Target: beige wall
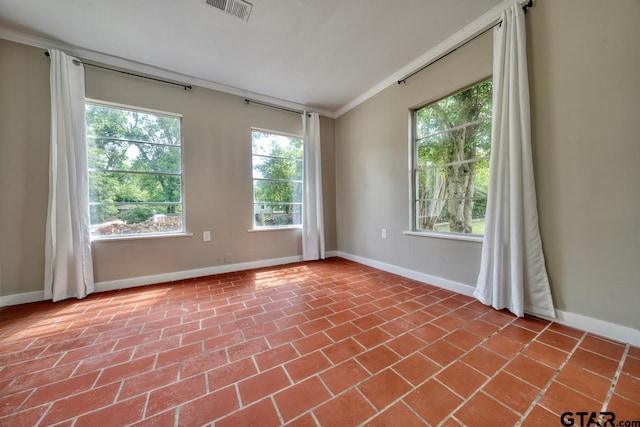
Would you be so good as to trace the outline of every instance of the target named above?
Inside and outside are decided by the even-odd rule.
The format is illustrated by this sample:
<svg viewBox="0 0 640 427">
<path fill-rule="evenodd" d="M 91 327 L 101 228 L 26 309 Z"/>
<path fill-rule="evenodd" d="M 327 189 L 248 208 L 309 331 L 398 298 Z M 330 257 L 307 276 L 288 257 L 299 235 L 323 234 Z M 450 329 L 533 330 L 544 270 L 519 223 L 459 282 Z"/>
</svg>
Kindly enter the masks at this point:
<svg viewBox="0 0 640 427">
<path fill-rule="evenodd" d="M 49 61 L 40 50 L 0 40 L 0 295 L 43 290 L 45 225 L 47 213 L 48 174 L 50 112 Z"/>
<path fill-rule="evenodd" d="M 603 1 L 567 1 L 539 0 L 527 16 L 533 124 L 533 147 L 542 237 L 555 304 L 558 309 L 640 329 L 637 305 L 640 300 L 640 132 L 640 51 L 637 44 L 640 39 L 640 4 L 637 0 Z M 410 79 L 405 87 L 394 85 L 336 120 L 338 249 L 342 251 L 469 285 L 476 285 L 481 244 L 401 235 L 409 226 L 408 141 L 408 108 L 434 100 L 491 74 L 491 36 L 477 40 Z M 384 240 L 379 237 L 382 226 L 389 229 L 389 238 Z"/>
<path fill-rule="evenodd" d="M 554 300 L 560 309 L 640 329 L 640 189 L 640 25 L 640 0 L 599 1 L 564 1 L 540 0 L 528 16 L 533 127 L 533 139 L 541 229 Z"/>
<path fill-rule="evenodd" d="M 99 282 L 211 267 L 223 265 L 225 253 L 232 253 L 232 264 L 301 255 L 301 230 L 249 232 L 252 222 L 252 196 L 250 131 L 252 127 L 297 134 L 302 132 L 300 116 L 254 105 L 246 105 L 242 98 L 197 87 L 189 92 L 167 85 L 86 67 L 86 94 L 88 98 L 182 114 L 186 226 L 192 237 L 180 237 L 93 242 L 95 280 Z M 5 201 L 1 213 L 2 239 L 0 245 L 0 296 L 43 290 L 44 225 L 46 217 L 48 182 L 49 104 L 48 62 L 42 50 L 0 40 L 0 85 L 1 91 L 0 106 L 1 200 Z M 323 165 L 326 171 L 323 177 L 325 196 L 326 250 L 336 250 L 335 223 L 334 120 L 322 117 L 321 121 Z M 211 230 L 211 242 L 202 242 L 202 233 Z"/>
<path fill-rule="evenodd" d="M 337 193 L 338 247 L 341 251 L 461 283 L 468 284 L 475 282 L 482 243 L 402 235 L 410 227 L 409 116 L 411 109 L 436 100 L 489 77 L 492 72 L 492 38 L 488 33 L 411 78 L 403 85 L 395 84 L 336 120 L 337 170 Z M 387 228 L 387 239 L 381 239 L 381 228 Z"/>
</svg>

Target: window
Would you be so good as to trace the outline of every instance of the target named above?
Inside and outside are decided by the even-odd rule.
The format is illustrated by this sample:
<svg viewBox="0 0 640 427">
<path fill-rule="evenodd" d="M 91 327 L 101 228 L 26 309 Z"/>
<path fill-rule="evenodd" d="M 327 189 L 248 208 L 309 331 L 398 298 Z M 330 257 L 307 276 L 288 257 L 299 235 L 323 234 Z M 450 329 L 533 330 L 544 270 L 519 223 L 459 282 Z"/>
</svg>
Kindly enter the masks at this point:
<svg viewBox="0 0 640 427">
<path fill-rule="evenodd" d="M 436 102 L 413 111 L 413 138 L 412 151 L 413 177 L 412 182 L 414 231 L 429 231 L 483 235 L 489 179 L 489 164 L 491 143 L 492 82 L 488 80 Z"/>
<path fill-rule="evenodd" d="M 183 228 L 181 123 L 180 116 L 131 108 L 87 102 L 85 112 L 88 153 L 91 231 L 92 237 L 122 235 L 137 235 L 182 232 Z"/>
<path fill-rule="evenodd" d="M 253 129 L 252 134 L 253 204 L 253 228 L 271 228 L 302 224 L 302 216 L 303 141 L 301 137 Z"/>
</svg>

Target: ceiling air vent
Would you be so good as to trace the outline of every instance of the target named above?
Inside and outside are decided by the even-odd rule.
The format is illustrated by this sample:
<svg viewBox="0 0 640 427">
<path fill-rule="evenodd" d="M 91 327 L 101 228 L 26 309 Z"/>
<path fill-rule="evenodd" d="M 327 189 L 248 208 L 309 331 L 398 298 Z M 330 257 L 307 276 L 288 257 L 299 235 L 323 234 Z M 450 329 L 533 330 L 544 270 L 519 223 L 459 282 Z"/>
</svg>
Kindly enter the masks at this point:
<svg viewBox="0 0 640 427">
<path fill-rule="evenodd" d="M 241 19 L 248 22 L 249 16 L 252 8 L 252 4 L 241 0 L 205 0 L 206 4 L 213 7 L 225 12 L 226 13 Z"/>
</svg>

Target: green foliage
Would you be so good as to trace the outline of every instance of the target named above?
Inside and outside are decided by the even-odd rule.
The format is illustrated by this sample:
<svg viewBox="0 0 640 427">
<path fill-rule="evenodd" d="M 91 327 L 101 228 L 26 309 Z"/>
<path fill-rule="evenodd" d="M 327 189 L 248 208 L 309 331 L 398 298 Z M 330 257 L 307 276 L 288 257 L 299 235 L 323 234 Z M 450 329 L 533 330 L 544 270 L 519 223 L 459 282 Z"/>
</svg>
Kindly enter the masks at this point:
<svg viewBox="0 0 640 427">
<path fill-rule="evenodd" d="M 257 131 L 252 131 L 253 157 L 254 199 L 255 204 L 266 204 L 272 212 L 270 214 L 284 213 L 286 216 L 271 215 L 272 219 L 264 220 L 271 225 L 282 225 L 281 223 L 292 223 L 292 215 L 302 201 L 303 157 L 303 142 L 301 138 L 291 137 Z"/>
<path fill-rule="evenodd" d="M 417 173 L 416 178 L 417 215 L 416 224 L 419 229 L 436 229 L 435 225 L 448 220 L 451 232 L 472 233 L 472 219 L 484 218 L 486 207 L 486 198 L 489 180 L 489 158 L 491 147 L 492 81 L 488 80 L 415 111 L 416 145 L 415 149 Z"/>
<path fill-rule="evenodd" d="M 91 220 L 93 224 L 119 219 L 125 221 L 137 221 L 144 216 L 149 217 L 155 213 L 174 214 L 181 201 L 181 151 L 180 118 L 165 116 L 118 108 L 92 104 L 86 104 L 86 122 L 88 150 L 90 201 L 101 203 L 91 208 Z M 131 209 L 118 209 L 118 204 L 126 202 L 132 203 L 155 202 L 176 202 L 176 205 L 158 205 L 152 209 L 148 206 Z M 167 173 L 176 175 L 163 175 Z"/>
<path fill-rule="evenodd" d="M 119 218 L 129 224 L 139 223 L 145 221 L 150 218 L 156 213 L 153 208 L 140 206 L 137 206 L 130 209 L 124 210 L 120 213 Z"/>
</svg>

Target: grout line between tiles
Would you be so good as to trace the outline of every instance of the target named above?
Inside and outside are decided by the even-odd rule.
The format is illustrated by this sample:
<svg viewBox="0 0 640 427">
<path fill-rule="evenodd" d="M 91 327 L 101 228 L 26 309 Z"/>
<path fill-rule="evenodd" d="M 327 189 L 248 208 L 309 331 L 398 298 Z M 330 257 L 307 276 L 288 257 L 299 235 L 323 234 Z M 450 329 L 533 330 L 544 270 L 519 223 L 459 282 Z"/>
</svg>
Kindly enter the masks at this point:
<svg viewBox="0 0 640 427">
<path fill-rule="evenodd" d="M 174 410 L 174 427 L 178 427 L 179 425 L 179 412 L 180 407 L 172 409 Z"/>
<path fill-rule="evenodd" d="M 273 394 L 269 396 L 269 398 L 273 406 L 280 423 L 281 426 L 284 425 L 284 419 L 277 404 L 275 400 L 275 394 Z"/>
<path fill-rule="evenodd" d="M 43 413 L 35 425 L 37 426 L 41 425 L 41 424 L 51 409 L 53 405 L 53 403 L 49 403 L 48 406 L 48 407 Z"/>
<path fill-rule="evenodd" d="M 529 345 L 547 329 L 550 324 L 549 322 L 543 329 L 536 333 L 535 337 L 530 340 L 513 356 L 509 358 L 507 363 L 506 363 L 492 375 L 483 383 L 470 395 L 465 400 L 463 396 L 463 402 L 457 407 L 450 412 L 448 416 L 443 419 L 439 425 L 441 425 L 449 419 L 453 417 L 455 413 L 465 405 L 474 397 L 483 390 L 485 386 L 495 378 L 499 374 L 505 372 L 505 367 L 519 355 L 523 353 Z M 474 350 L 479 347 L 508 326 L 512 324 L 518 318 L 516 317 L 509 322 L 502 326 L 492 334 L 475 346 L 470 349 L 466 354 Z M 484 394 L 501 405 L 506 407 L 511 411 L 517 414 L 520 418 L 516 425 L 519 426 L 528 414 L 526 413 L 522 415 L 510 407 L 501 402 L 488 393 Z M 443 370 L 457 361 L 464 363 L 461 359 L 464 355 L 463 355 L 446 366 Z M 452 390 L 445 384 L 439 381 L 444 386 L 459 396 L 456 392 Z M 472 365 L 471 368 L 477 371 Z M 492 351 L 490 348 L 486 350 Z M 434 377 L 438 374 L 436 373 Z"/>
<path fill-rule="evenodd" d="M 243 403 L 239 388 L 239 382 L 237 382 L 231 385 L 233 386 L 236 393 L 236 398 L 237 396 L 239 406 L 237 410 L 231 413 L 239 411 L 244 408 L 245 408 L 245 404 L 244 406 Z M 258 401 L 252 403 L 256 403 L 259 401 L 263 399 L 259 399 Z"/>
<path fill-rule="evenodd" d="M 307 296 L 313 299 L 308 300 L 300 299 L 300 303 L 317 300 L 324 297 L 340 301 L 340 296 L 345 297 L 349 295 L 347 299 L 368 296 L 372 297 L 374 302 L 385 299 L 385 303 L 380 303 L 380 306 L 375 304 L 376 310 L 372 313 L 377 313 L 391 307 L 397 307 L 403 303 L 416 300 L 419 296 L 415 292 L 416 287 L 404 283 L 394 284 L 389 284 L 386 276 L 378 277 L 375 271 L 366 269 L 353 269 L 356 270 L 341 274 L 340 279 L 336 278 L 325 278 L 314 282 L 320 282 L 313 285 L 306 284 L 313 281 L 307 279 L 302 284 L 286 286 L 279 295 L 284 295 L 288 293 L 289 297 L 283 298 L 271 299 L 272 302 L 287 301 L 291 299 L 296 299 Z M 461 348 L 464 352 L 459 357 L 445 366 L 437 365 L 439 369 L 433 375 L 414 387 L 413 384 L 409 391 L 384 408 L 379 411 L 373 406 L 376 412 L 371 418 L 372 419 L 379 415 L 393 405 L 399 402 L 409 408 L 412 413 L 416 411 L 410 406 L 402 401 L 407 395 L 431 379 L 441 382 L 434 377 L 454 363 L 460 362 L 464 356 L 483 344 L 490 338 L 509 325 L 513 324 L 516 319 L 512 319 L 507 323 L 500 326 L 502 319 L 498 317 L 491 317 L 491 320 L 498 322 L 490 324 L 499 328 L 490 335 L 486 337 L 481 336 L 482 340 L 476 345 L 468 349 Z M 173 303 L 171 297 L 161 298 L 155 295 L 153 300 L 158 299 L 160 304 L 156 310 L 151 311 L 150 307 L 143 310 L 153 315 L 159 315 L 163 309 L 163 318 L 167 319 L 175 317 L 175 307 L 185 307 L 185 302 L 178 299 L 185 296 L 188 291 L 185 287 L 192 282 L 182 281 L 179 286 L 182 288 L 178 294 L 173 296 L 176 298 Z M 321 379 L 319 375 L 350 360 L 352 360 L 366 372 L 368 372 L 356 358 L 362 354 L 389 343 L 392 340 L 411 332 L 420 327 L 423 323 L 416 325 L 411 322 L 411 328 L 397 336 L 390 333 L 390 338 L 370 348 L 366 348 L 361 352 L 337 364 L 331 363 L 329 367 L 321 371 L 316 372 L 311 376 L 306 378 L 317 377 L 323 386 L 328 390 L 327 384 Z M 247 279 L 244 275 L 240 275 L 239 283 L 229 282 L 231 276 L 224 279 L 228 282 L 218 285 L 213 284 L 204 286 L 208 289 L 218 286 L 225 286 L 216 295 L 226 295 L 225 301 L 227 305 L 238 302 L 236 301 L 229 301 L 233 296 L 240 297 L 247 294 L 243 288 Z M 308 410 L 288 422 L 290 422 L 306 416 L 304 415 L 309 413 L 316 424 L 320 425 L 318 420 L 313 411 L 318 407 L 350 390 L 356 389 L 359 394 L 363 395 L 362 391 L 358 388 L 361 384 L 382 371 L 380 371 L 369 376 L 339 393 L 335 395 L 329 390 L 331 398 L 325 400 L 315 407 Z M 584 333 L 581 339 L 569 354 L 559 369 L 558 367 L 553 376 L 538 395 L 536 399 L 522 418 L 520 423 L 525 419 L 543 394 L 545 393 L 549 386 L 557 376 L 561 368 L 565 365 L 576 349 L 585 337 Z M 502 367 L 481 386 L 470 397 L 463 401 L 463 404 L 482 389 L 486 384 L 499 373 L 505 370 L 507 365 L 512 361 L 530 345 L 536 338 L 533 338 L 525 344 L 524 344 L 518 353 L 506 360 Z M 416 354 L 420 354 L 420 351 L 432 345 L 434 341 L 424 342 L 422 346 L 403 357 L 392 348 L 387 346 L 393 353 L 399 356 L 399 360 L 384 368 L 396 372 L 392 365 L 399 363 L 411 356 Z M 397 318 L 403 317 L 412 313 L 423 312 L 425 308 L 439 303 L 449 298 L 455 298 L 455 293 L 453 296 L 441 298 L 430 304 L 426 305 L 419 303 L 422 306 L 418 309 L 410 310 L 411 305 L 402 308 L 403 314 Z M 297 347 L 292 345 L 295 353 L 295 358 L 284 362 L 268 369 L 279 367 L 285 370 L 286 377 L 291 383 L 291 388 L 294 384 L 287 370 L 284 366 L 285 364 L 303 357 Z M 362 286 L 339 293 L 336 292 L 340 285 L 331 283 L 335 281 L 344 281 L 348 284 L 362 282 Z M 337 311 L 330 307 L 332 313 L 319 317 L 318 320 L 342 312 L 353 311 L 352 308 L 372 302 L 365 299 L 366 302 L 341 310 Z M 297 311 L 288 316 L 285 315 L 284 318 L 291 317 L 301 314 L 310 322 L 318 319 L 309 319 L 305 313 L 310 310 L 318 309 L 325 306 L 314 307 L 310 305 L 305 311 Z M 141 324 L 141 328 L 137 334 L 142 334 L 148 327 L 147 322 L 140 322 L 140 317 L 141 313 L 136 313 L 134 324 Z M 265 397 L 270 398 L 278 414 L 280 422 L 283 423 L 283 419 L 275 402 L 275 395 L 288 387 L 277 391 Z M 615 379 L 617 383 L 621 369 L 628 352 L 629 347 L 628 344 L 618 367 Z M 353 335 L 342 340 L 335 341 L 329 337 L 331 344 L 315 350 L 309 354 L 319 351 L 324 355 L 321 350 L 336 343 L 353 337 Z M 219 366 L 227 365 L 234 362 L 229 361 L 229 346 L 225 346 L 224 350 L 227 360 Z M 487 312 L 477 311 L 474 308 L 475 316 L 473 320 L 483 319 Z M 145 419 L 147 407 L 150 397 L 150 392 L 147 391 L 145 400 L 144 413 L 142 419 Z M 276 310 L 266 311 L 248 317 L 257 325 L 262 324 L 255 321 L 255 316 L 268 313 L 272 313 Z M 424 323 L 432 324 L 437 319 L 451 313 L 446 313 L 433 317 Z M 378 281 L 371 289 L 361 293 L 355 291 L 357 290 L 366 289 L 374 279 Z M 203 373 L 205 376 L 206 394 L 212 393 L 209 388 L 207 371 Z M 455 311 L 469 305 L 472 301 L 468 301 L 459 307 L 449 307 L 450 311 Z M 239 394 L 238 381 L 234 384 L 239 404 L 242 405 L 241 397 Z M 611 385 L 605 406 L 607 404 L 612 394 L 615 387 L 615 383 Z M 119 398 L 125 379 L 122 379 L 116 396 L 116 400 Z M 549 328 L 554 323 L 547 323 L 543 329 L 537 333 L 536 337 Z M 179 344 L 178 348 L 182 346 L 185 334 L 180 333 L 178 339 Z M 256 355 L 263 353 L 263 350 L 258 353 L 250 355 L 255 366 L 257 367 Z M 174 416 L 174 422 L 177 423 L 179 419 L 179 409 L 175 409 Z M 453 330 L 446 330 L 446 335 L 437 339 L 444 339 L 446 336 L 461 328 L 456 328 Z M 90 307 L 85 310 L 89 310 L 89 314 L 97 317 L 101 317 Z M 155 353 L 154 366 L 153 370 L 157 370 L 158 353 Z M 455 410 L 447 416 L 443 422 L 448 419 L 457 420 L 453 413 Z M 267 340 L 267 351 L 279 346 L 273 346 L 269 340 Z M 386 321 L 374 327 L 380 327 L 390 322 L 395 319 L 383 319 Z M 184 374 L 179 364 L 178 375 L 178 382 L 181 378 Z M 248 405 L 221 417 L 219 419 L 225 418 L 233 413 L 252 405 Z M 74 369 L 76 373 L 84 359 L 80 359 Z M 278 292 L 268 294 L 263 292 L 264 297 L 277 296 Z M 114 349 L 120 341 L 120 338 L 112 340 Z M 58 365 L 66 353 L 62 353 L 60 358 L 54 364 L 54 366 Z M 139 347 L 134 345 L 130 359 L 134 359 L 133 354 Z M 104 369 L 100 369 L 93 388 L 97 382 Z M 204 344 L 204 340 L 200 340 L 201 351 L 207 354 L 203 349 Z M 208 294 L 207 298 L 213 301 L 216 296 Z M 253 299 L 246 301 L 251 301 L 255 300 L 258 294 L 250 294 Z M 242 307 L 247 310 L 247 303 L 242 300 Z M 309 337 L 301 332 L 301 336 L 296 340 Z M 431 289 L 425 295 L 431 294 L 438 291 Z M 198 330 L 202 329 L 202 318 L 198 320 L 200 328 Z M 118 319 L 120 315 L 112 314 L 111 318 Z M 471 321 L 461 317 L 466 325 Z M 33 346 L 36 341 L 34 338 L 28 346 Z M 210 317 L 218 316 L 213 308 L 213 312 Z M 160 334 L 165 333 L 165 328 L 160 328 Z M 322 330 L 321 333 L 327 338 L 326 330 Z M 180 315 L 180 324 L 183 324 L 183 315 Z M 42 416 L 45 417 L 46 413 L 50 411 L 50 406 Z M 101 336 L 100 333 L 95 333 L 96 339 Z M 402 375 L 398 374 L 406 383 L 407 380 Z M 84 334 L 89 329 L 85 328 L 81 330 Z M 259 307 L 265 304 L 271 304 L 268 302 L 253 307 Z M 188 402 L 182 402 L 176 406 L 178 407 Z M 356 319 L 364 317 L 370 314 L 356 317 Z M 300 333 L 299 325 L 294 325 Z M 394 301 L 392 305 L 387 305 L 391 300 Z M 449 343 L 457 348 L 459 347 L 453 343 Z M 129 324 L 131 319 L 127 319 L 126 323 Z M 490 349 L 485 349 L 494 353 L 496 352 Z M 459 312 L 461 315 L 470 313 Z M 235 321 L 239 320 L 233 314 Z M 66 330 L 74 329 L 68 326 Z M 282 332 L 279 326 L 277 332 Z M 125 304 L 120 300 L 119 305 Z M 556 332 L 564 335 L 563 332 L 557 331 Z M 334 326 L 339 326 L 346 323 L 342 323 Z M 369 331 L 373 328 L 369 328 L 364 331 Z M 476 371 L 477 369 L 472 366 L 470 367 Z M 194 313 L 200 309 L 189 312 Z M 371 404 L 365 396 L 365 400 Z M 498 400 L 491 396 L 492 400 Z M 232 326 L 230 322 L 227 327 Z M 245 338 L 243 330 L 242 337 Z M 269 334 L 262 336 L 266 338 Z M 411 294 L 411 298 L 406 297 Z M 405 311 L 408 307 L 410 311 Z M 160 337 L 157 341 L 162 341 Z M 503 406 L 507 405 L 500 402 Z M 283 329 L 289 329 L 290 326 Z M 261 372 L 258 370 L 257 375 Z M 243 342 L 247 342 L 246 338 Z M 334 295 L 341 295 L 337 297 Z M 195 318 L 195 316 L 188 318 Z M 289 342 L 293 343 L 295 340 Z"/>
<path fill-rule="evenodd" d="M 522 419 L 513 427 L 519 427 L 522 423 L 529 415 L 537 405 L 542 398 L 546 393 L 555 380 L 571 358 L 575 352 L 583 342 L 587 335 L 585 332 L 577 341 L 572 350 L 568 354 L 562 363 L 555 370 L 551 377 L 540 391 L 534 400 L 530 405 L 523 415 Z M 550 323 L 545 330 L 549 328 L 554 323 Z M 554 413 L 549 408 L 545 408 L 550 411 L 548 412 Z"/>
<path fill-rule="evenodd" d="M 601 411 L 605 412 L 613 395 L 623 368 L 626 359 L 630 348 L 630 344 L 627 344 L 619 362 L 618 366 L 611 383 L 610 387 L 603 403 Z M 600 420 L 604 419 L 601 415 Z"/>
</svg>

